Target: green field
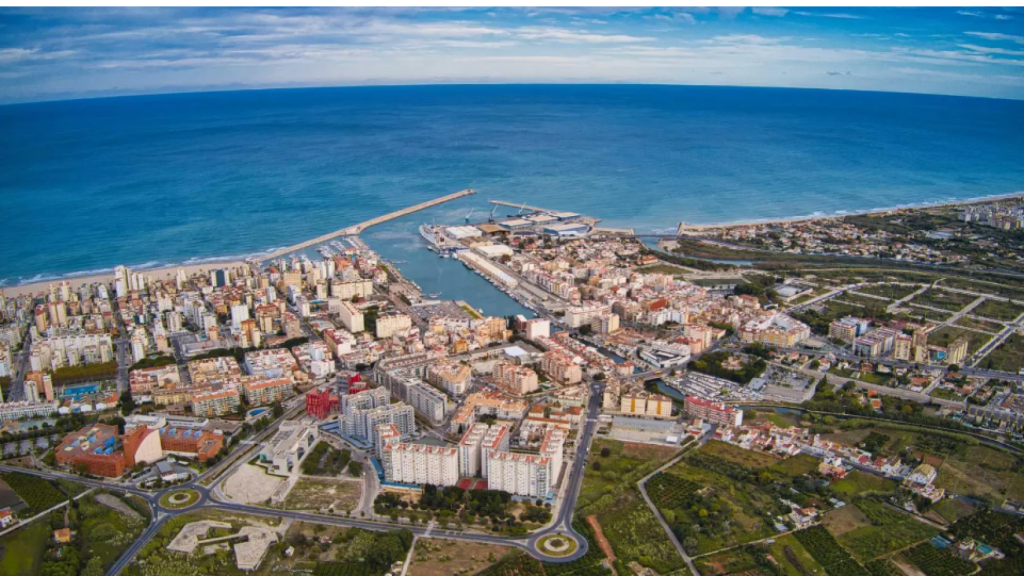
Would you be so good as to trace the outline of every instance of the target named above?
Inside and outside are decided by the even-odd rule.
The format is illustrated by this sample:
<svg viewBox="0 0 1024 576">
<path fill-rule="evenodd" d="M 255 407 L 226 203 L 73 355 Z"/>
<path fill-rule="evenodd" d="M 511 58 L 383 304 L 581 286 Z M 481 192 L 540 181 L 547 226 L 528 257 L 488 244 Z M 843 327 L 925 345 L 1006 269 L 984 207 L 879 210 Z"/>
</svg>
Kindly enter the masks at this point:
<svg viewBox="0 0 1024 576">
<path fill-rule="evenodd" d="M 831 486 L 833 490 L 839 494 L 848 497 L 866 493 L 877 492 L 894 492 L 899 485 L 893 480 L 858 470 L 852 470 L 845 478 L 835 481 Z"/>
<path fill-rule="evenodd" d="M 738 446 L 715 440 L 712 440 L 699 449 L 703 453 L 715 455 L 728 461 L 758 469 L 768 467 L 780 463 L 780 458 L 770 454 L 748 450 Z"/>
<path fill-rule="evenodd" d="M 47 522 L 37 520 L 28 526 L 6 535 L 0 539 L 0 576 L 16 576 L 40 574 L 42 560 L 52 533 Z"/>
<path fill-rule="evenodd" d="M 980 362 L 979 366 L 984 368 L 1014 373 L 1018 373 L 1024 366 L 1024 336 L 1018 333 L 1013 333 L 1007 339 Z"/>
<path fill-rule="evenodd" d="M 872 525 L 854 529 L 839 536 L 837 540 L 851 551 L 860 560 L 867 561 L 900 549 L 938 534 L 938 530 L 916 520 L 908 515 L 890 508 L 878 501 L 865 499 L 858 502 L 857 506 L 867 517 Z"/>
<path fill-rule="evenodd" d="M 771 545 L 770 550 L 771 555 L 779 564 L 786 576 L 805 576 L 809 574 L 820 574 L 824 572 L 821 566 L 791 533 L 774 539 L 775 543 Z"/>
<path fill-rule="evenodd" d="M 816 471 L 821 461 L 818 459 L 808 454 L 799 454 L 780 461 L 770 467 L 771 470 L 778 472 L 786 476 L 793 477 L 802 476 Z"/>
</svg>

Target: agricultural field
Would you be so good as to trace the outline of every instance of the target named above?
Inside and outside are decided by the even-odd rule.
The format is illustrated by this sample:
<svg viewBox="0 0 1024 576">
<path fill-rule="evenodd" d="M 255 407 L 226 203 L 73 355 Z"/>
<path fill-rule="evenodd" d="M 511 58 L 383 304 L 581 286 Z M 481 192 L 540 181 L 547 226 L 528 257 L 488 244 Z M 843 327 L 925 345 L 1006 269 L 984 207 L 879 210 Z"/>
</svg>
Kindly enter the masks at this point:
<svg viewBox="0 0 1024 576">
<path fill-rule="evenodd" d="M 942 286 L 975 292 L 981 294 L 995 295 L 1013 298 L 1024 299 L 1024 290 L 1020 287 L 1007 284 L 981 281 L 955 277 L 944 278 L 941 283 Z"/>
<path fill-rule="evenodd" d="M 300 478 L 284 500 L 282 508 L 292 510 L 318 510 L 330 508 L 337 512 L 342 512 L 355 509 L 358 505 L 360 500 L 362 482 L 355 480 L 339 480 L 315 478 Z"/>
<path fill-rule="evenodd" d="M 977 569 L 977 565 L 971 562 L 963 560 L 949 550 L 939 550 L 929 543 L 922 543 L 907 550 L 900 555 L 903 559 L 917 568 L 927 576 L 964 576 L 974 573 Z"/>
<path fill-rule="evenodd" d="M 590 462 L 586 470 L 576 511 L 577 519 L 595 514 L 617 557 L 615 565 L 620 568 L 620 573 L 625 573 L 630 562 L 636 561 L 663 574 L 685 567 L 681 557 L 639 492 L 637 482 L 679 452 L 674 448 L 626 443 L 603 439 L 595 441 L 591 451 Z"/>
<path fill-rule="evenodd" d="M 758 470 L 726 459 L 706 451 L 707 445 L 698 450 L 690 453 L 682 461 L 650 481 L 652 499 L 685 547 L 701 554 L 771 536 L 774 532 L 772 525 L 774 515 L 783 511 L 776 500 L 754 483 Z"/>
<path fill-rule="evenodd" d="M 26 474 L 10 472 L 2 472 L 0 476 L 9 487 L 13 489 L 29 509 L 20 511 L 21 516 L 25 516 L 44 511 L 67 500 L 69 496 L 50 481 Z M 79 484 L 65 481 L 65 485 L 71 488 L 75 488 L 80 492 L 82 488 Z"/>
<path fill-rule="evenodd" d="M 509 552 L 510 548 L 496 545 L 437 539 L 419 539 L 415 545 L 413 557 L 407 571 L 407 576 L 444 576 L 464 574 L 474 574 L 492 565 Z"/>
<path fill-rule="evenodd" d="M 987 299 L 971 311 L 971 314 L 999 321 L 1009 322 L 1015 320 L 1024 310 L 1024 306 L 1012 302 Z"/>
<path fill-rule="evenodd" d="M 1013 333 L 1003 343 L 994 350 L 979 363 L 979 367 L 1013 373 L 1018 373 L 1024 366 L 1024 335 L 1017 333 Z"/>
<path fill-rule="evenodd" d="M 847 474 L 845 478 L 834 481 L 831 485 L 832 489 L 838 494 L 843 496 L 850 497 L 862 494 L 876 492 L 890 492 L 895 491 L 898 485 L 894 480 L 858 470 L 853 470 Z"/>
<path fill-rule="evenodd" d="M 822 566 L 829 576 L 868 576 L 866 569 L 849 555 L 847 551 L 832 537 L 826 529 L 820 526 L 817 526 L 795 532 L 794 535 L 814 559 Z"/>
<path fill-rule="evenodd" d="M 779 564 L 785 576 L 806 576 L 812 574 L 823 574 L 824 570 L 821 566 L 791 533 L 775 538 L 775 543 L 771 545 L 770 550 L 771 555 Z"/>
<path fill-rule="evenodd" d="M 696 560 L 695 563 L 702 576 L 722 576 L 730 574 L 739 574 L 757 568 L 756 559 L 743 546 L 715 554 L 704 556 Z"/>
<path fill-rule="evenodd" d="M 867 561 L 935 536 L 939 531 L 901 512 L 895 510 L 876 500 L 862 499 L 856 505 L 870 521 L 870 525 L 856 528 L 839 536 L 837 540 L 854 554 L 859 559 Z"/>
<path fill-rule="evenodd" d="M 970 295 L 930 288 L 926 291 L 914 297 L 909 303 L 955 312 L 959 311 L 976 300 L 977 296 Z"/>
</svg>

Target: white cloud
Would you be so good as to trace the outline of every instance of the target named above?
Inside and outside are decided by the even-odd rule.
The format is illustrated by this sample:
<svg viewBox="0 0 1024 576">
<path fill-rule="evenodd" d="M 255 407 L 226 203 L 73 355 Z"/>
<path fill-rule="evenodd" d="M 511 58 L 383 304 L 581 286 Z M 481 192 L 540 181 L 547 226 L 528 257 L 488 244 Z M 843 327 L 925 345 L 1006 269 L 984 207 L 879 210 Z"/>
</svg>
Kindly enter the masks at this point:
<svg viewBox="0 0 1024 576">
<path fill-rule="evenodd" d="M 510 33 L 519 38 L 530 40 L 547 40 L 562 43 L 582 43 L 586 44 L 605 43 L 617 44 L 628 43 L 651 42 L 657 40 L 652 37 L 644 37 L 616 34 L 597 34 L 588 32 L 548 27 L 522 27 L 510 30 Z"/>
<path fill-rule="evenodd" d="M 780 17 L 784 16 L 790 11 L 784 8 L 772 7 L 752 7 L 752 13 L 759 15 L 767 16 Z"/>
<path fill-rule="evenodd" d="M 839 19 L 862 19 L 865 17 L 847 13 L 826 13 L 820 12 L 798 11 L 794 11 L 791 13 L 798 15 L 810 17 L 817 17 Z"/>
<path fill-rule="evenodd" d="M 965 32 L 966 35 L 978 37 L 993 41 L 1011 41 L 1020 44 L 1024 44 L 1024 36 L 1012 35 L 1000 33 L 976 32 Z"/>
</svg>

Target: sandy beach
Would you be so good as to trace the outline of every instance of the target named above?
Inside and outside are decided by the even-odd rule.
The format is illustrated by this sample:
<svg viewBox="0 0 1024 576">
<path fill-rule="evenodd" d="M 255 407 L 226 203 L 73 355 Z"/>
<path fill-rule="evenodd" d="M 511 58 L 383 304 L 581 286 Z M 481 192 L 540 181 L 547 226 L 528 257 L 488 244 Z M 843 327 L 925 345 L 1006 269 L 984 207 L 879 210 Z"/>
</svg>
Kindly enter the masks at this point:
<svg viewBox="0 0 1024 576">
<path fill-rule="evenodd" d="M 113 270 L 106 273 L 55 279 L 40 282 L 4 287 L 0 289 L 6 297 L 15 297 L 25 294 L 41 295 L 49 285 L 64 282 L 70 283 L 73 292 L 83 285 L 99 282 L 110 282 L 114 279 Z M 155 280 L 173 279 L 178 268 L 184 269 L 187 275 L 218 269 L 233 268 L 246 265 L 244 261 L 236 260 L 234 261 L 210 262 L 199 264 L 183 265 L 141 270 L 135 270 Z"/>
</svg>

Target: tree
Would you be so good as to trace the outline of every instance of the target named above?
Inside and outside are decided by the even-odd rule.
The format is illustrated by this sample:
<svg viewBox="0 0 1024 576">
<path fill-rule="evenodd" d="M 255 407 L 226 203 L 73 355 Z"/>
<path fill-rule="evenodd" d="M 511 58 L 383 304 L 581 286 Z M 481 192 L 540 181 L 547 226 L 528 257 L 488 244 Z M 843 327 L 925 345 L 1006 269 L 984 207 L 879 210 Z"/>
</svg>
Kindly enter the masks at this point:
<svg viewBox="0 0 1024 576">
<path fill-rule="evenodd" d="M 611 452 L 610 448 L 606 446 L 601 449 L 600 454 L 601 456 L 606 458 L 610 456 Z"/>
<path fill-rule="evenodd" d="M 131 394 L 130 390 L 126 390 L 120 395 L 119 402 L 122 415 L 127 416 L 131 414 L 136 408 L 136 403 Z"/>
<path fill-rule="evenodd" d="M 591 466 L 593 470 L 598 471 L 602 470 L 601 469 L 601 463 L 598 461 L 594 461 Z"/>
</svg>

